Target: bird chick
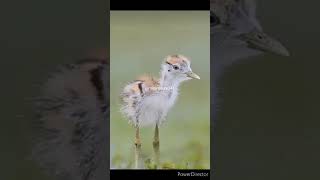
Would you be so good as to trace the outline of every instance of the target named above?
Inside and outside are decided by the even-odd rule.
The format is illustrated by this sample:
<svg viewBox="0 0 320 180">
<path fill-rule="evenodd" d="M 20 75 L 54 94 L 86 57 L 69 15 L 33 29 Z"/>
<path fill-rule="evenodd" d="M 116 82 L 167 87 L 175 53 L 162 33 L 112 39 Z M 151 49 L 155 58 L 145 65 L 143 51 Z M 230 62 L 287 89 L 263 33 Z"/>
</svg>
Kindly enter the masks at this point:
<svg viewBox="0 0 320 180">
<path fill-rule="evenodd" d="M 154 147 L 155 153 L 158 154 L 159 148 L 159 133 L 158 126 L 164 121 L 169 109 L 173 106 L 175 101 L 177 98 L 179 85 L 186 80 L 195 79 L 200 79 L 200 77 L 193 72 L 190 66 L 190 60 L 182 55 L 168 55 L 165 59 L 161 66 L 160 79 L 156 79 L 150 76 L 143 76 L 125 86 L 121 94 L 122 104 L 121 110 L 124 115 L 136 129 L 136 139 L 135 144 L 137 148 L 140 148 L 141 144 L 139 132 L 139 127 L 150 126 L 155 126 Z"/>
</svg>

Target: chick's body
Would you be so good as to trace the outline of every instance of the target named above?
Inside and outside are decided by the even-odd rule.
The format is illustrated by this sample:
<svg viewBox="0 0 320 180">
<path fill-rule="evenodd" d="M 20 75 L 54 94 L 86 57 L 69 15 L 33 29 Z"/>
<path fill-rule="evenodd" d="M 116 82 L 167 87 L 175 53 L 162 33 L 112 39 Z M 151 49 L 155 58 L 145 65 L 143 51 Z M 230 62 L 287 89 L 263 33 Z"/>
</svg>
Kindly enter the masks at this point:
<svg viewBox="0 0 320 180">
<path fill-rule="evenodd" d="M 160 124 L 164 120 L 167 113 L 174 103 L 177 97 L 177 88 L 167 88 L 160 85 L 159 80 L 155 80 L 153 77 L 147 76 L 143 76 L 135 81 L 126 85 L 122 93 L 122 98 L 123 104 L 122 111 L 129 120 L 134 126 L 143 126 L 154 125 L 155 123 Z"/>
</svg>

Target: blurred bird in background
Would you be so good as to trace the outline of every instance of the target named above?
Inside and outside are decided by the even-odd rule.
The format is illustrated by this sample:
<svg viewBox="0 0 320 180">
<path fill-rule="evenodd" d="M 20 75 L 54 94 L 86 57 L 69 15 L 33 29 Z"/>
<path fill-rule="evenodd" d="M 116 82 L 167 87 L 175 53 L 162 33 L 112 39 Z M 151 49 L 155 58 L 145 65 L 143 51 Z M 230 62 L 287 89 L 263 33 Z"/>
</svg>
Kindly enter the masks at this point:
<svg viewBox="0 0 320 180">
<path fill-rule="evenodd" d="M 221 99 L 219 95 L 222 91 L 217 86 L 219 80 L 227 68 L 240 60 L 266 53 L 271 53 L 284 56 L 289 56 L 288 50 L 278 41 L 265 33 L 256 16 L 256 2 L 253 0 L 210 0 L 210 16 L 211 38 L 211 61 L 213 64 L 213 85 L 211 91 L 213 91 L 213 103 L 212 110 L 214 118 L 214 128 L 217 120 L 217 113 Z"/>
<path fill-rule="evenodd" d="M 104 53 L 89 52 L 89 57 L 71 64 L 63 66 L 57 71 L 51 74 L 50 78 L 43 85 L 43 90 L 41 95 L 35 99 L 36 120 L 33 124 L 34 136 L 34 144 L 32 154 L 33 159 L 54 179 L 61 180 L 100 180 L 107 179 L 109 166 L 108 157 L 108 143 L 109 131 L 108 127 L 109 109 L 109 97 L 108 93 L 109 81 L 108 75 L 109 67 L 108 59 Z"/>
<path fill-rule="evenodd" d="M 219 77 L 225 68 L 241 59 L 243 59 L 261 54 L 267 52 L 285 56 L 289 56 L 288 50 L 277 40 L 266 34 L 260 24 L 256 16 L 256 2 L 253 0 L 211 0 L 210 16 L 211 28 L 211 56 L 214 63 L 214 72 L 215 78 Z"/>
</svg>

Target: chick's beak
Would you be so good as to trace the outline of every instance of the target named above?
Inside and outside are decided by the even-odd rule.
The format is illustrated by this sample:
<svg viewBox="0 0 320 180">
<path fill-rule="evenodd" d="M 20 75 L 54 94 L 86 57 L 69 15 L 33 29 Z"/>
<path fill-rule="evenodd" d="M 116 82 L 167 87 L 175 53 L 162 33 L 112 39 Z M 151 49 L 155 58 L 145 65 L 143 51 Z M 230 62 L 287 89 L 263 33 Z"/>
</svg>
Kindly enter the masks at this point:
<svg viewBox="0 0 320 180">
<path fill-rule="evenodd" d="M 198 75 L 191 71 L 190 71 L 186 73 L 187 76 L 194 79 L 200 79 L 200 77 Z"/>
<path fill-rule="evenodd" d="M 244 41 L 248 43 L 248 47 L 266 52 L 273 53 L 279 55 L 285 56 L 289 56 L 289 53 L 287 49 L 277 40 L 262 32 L 258 30 L 254 30 L 250 32 L 245 34 L 240 35 L 239 38 Z"/>
</svg>

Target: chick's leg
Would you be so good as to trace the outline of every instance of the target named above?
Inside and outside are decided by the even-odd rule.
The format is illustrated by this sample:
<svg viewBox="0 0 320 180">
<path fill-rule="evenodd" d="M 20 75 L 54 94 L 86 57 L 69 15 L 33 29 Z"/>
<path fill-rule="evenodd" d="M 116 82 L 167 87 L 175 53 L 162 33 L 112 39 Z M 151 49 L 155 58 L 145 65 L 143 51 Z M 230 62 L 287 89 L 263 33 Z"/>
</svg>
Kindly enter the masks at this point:
<svg viewBox="0 0 320 180">
<path fill-rule="evenodd" d="M 139 127 L 136 127 L 135 140 L 135 168 L 137 169 L 141 168 L 141 146 L 140 131 Z"/>
<path fill-rule="evenodd" d="M 154 134 L 153 147 L 155 158 L 155 162 L 157 166 L 158 167 L 160 163 L 160 149 L 159 151 L 160 147 L 159 132 L 158 124 L 156 124 L 155 130 Z"/>
</svg>

